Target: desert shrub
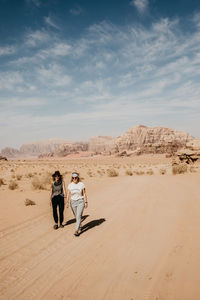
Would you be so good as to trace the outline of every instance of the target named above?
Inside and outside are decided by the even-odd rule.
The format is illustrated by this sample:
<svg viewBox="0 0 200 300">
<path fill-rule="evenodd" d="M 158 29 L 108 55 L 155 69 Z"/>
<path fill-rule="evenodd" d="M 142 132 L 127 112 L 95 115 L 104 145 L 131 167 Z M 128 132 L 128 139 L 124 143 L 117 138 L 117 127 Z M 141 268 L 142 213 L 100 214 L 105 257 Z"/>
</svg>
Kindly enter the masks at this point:
<svg viewBox="0 0 200 300">
<path fill-rule="evenodd" d="M 15 190 L 18 186 L 18 185 L 15 181 L 11 180 L 8 187 L 9 187 L 10 190 Z"/>
<path fill-rule="evenodd" d="M 9 170 L 12 172 L 14 172 L 14 169 Z"/>
<path fill-rule="evenodd" d="M 132 176 L 133 174 L 134 173 L 130 170 L 126 170 L 125 174 L 129 176 Z"/>
<path fill-rule="evenodd" d="M 146 174 L 149 175 L 153 175 L 154 173 L 152 169 L 148 169 L 150 170 L 147 170 Z"/>
<path fill-rule="evenodd" d="M 166 169 L 162 168 L 160 170 L 160 174 L 163 175 L 167 174 L 166 173 Z"/>
<path fill-rule="evenodd" d="M 108 177 L 115 177 L 119 176 L 119 173 L 114 169 L 107 169 L 107 173 Z"/>
<path fill-rule="evenodd" d="M 135 171 L 133 172 L 137 175 L 144 175 L 146 173 L 143 171 Z"/>
<path fill-rule="evenodd" d="M 16 175 L 16 179 L 19 181 L 20 179 L 21 181 L 22 175 Z"/>
<path fill-rule="evenodd" d="M 34 201 L 27 198 L 25 201 L 25 205 L 27 206 L 32 205 L 36 205 L 36 203 Z"/>
<path fill-rule="evenodd" d="M 93 177 L 92 171 L 90 169 L 87 173 L 89 177 Z"/>
<path fill-rule="evenodd" d="M 45 185 L 44 184 L 41 180 L 40 181 L 38 177 L 34 177 L 36 178 L 33 178 L 32 183 L 33 188 L 36 190 L 38 189 L 39 190 L 44 190 L 45 189 Z"/>
<path fill-rule="evenodd" d="M 1 177 L 0 179 L 0 186 L 4 185 L 5 184 L 3 179 Z"/>
<path fill-rule="evenodd" d="M 27 176 L 27 178 L 32 178 L 33 176 L 33 174 L 32 173 L 28 173 Z"/>
<path fill-rule="evenodd" d="M 175 165 L 172 166 L 172 171 L 173 175 L 179 174 L 183 174 L 187 172 L 187 164 L 183 163 Z"/>
<path fill-rule="evenodd" d="M 197 171 L 195 167 L 193 166 L 191 166 L 189 170 L 191 173 L 196 173 Z"/>
<path fill-rule="evenodd" d="M 46 173 L 46 175 L 45 173 L 42 179 L 43 184 L 44 182 L 44 185 L 50 185 L 52 182 L 52 177 L 50 173 Z"/>
</svg>

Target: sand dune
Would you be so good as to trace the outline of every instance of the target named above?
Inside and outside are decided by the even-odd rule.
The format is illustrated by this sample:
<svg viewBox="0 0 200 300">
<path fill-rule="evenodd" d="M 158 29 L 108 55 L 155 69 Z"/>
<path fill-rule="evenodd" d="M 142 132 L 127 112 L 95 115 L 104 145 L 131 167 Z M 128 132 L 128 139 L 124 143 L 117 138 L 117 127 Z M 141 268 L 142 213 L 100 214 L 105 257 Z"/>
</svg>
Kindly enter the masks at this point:
<svg viewBox="0 0 200 300">
<path fill-rule="evenodd" d="M 32 207 L 26 207 L 19 200 L 23 192 L 18 191 L 7 191 L 8 198 L 4 200 L 5 191 L 0 191 L 1 201 L 2 222 L 0 255 L 1 259 L 0 299 L 18 299 L 22 300 L 33 299 L 69 299 L 76 300 L 91 299 L 163 300 L 200 300 L 199 280 L 200 276 L 200 243 L 199 239 L 200 217 L 200 201 L 199 174 L 186 174 L 175 176 L 125 176 L 113 178 L 99 178 L 90 182 L 86 180 L 89 200 L 89 208 L 84 211 L 83 232 L 78 238 L 73 236 L 74 228 L 73 216 L 70 209 L 65 210 L 65 227 L 56 231 L 52 229 L 53 222 L 50 208 L 48 204 L 48 191 L 32 192 L 32 196 L 37 201 L 37 205 Z M 15 193 L 15 198 L 11 197 L 11 193 Z"/>
</svg>

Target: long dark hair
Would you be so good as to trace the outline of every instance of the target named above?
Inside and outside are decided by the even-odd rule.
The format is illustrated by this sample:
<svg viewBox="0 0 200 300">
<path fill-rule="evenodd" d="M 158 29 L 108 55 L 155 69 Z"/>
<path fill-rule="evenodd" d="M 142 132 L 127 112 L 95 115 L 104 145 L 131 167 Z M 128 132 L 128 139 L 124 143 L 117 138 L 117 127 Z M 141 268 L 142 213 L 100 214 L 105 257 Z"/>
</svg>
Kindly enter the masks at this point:
<svg viewBox="0 0 200 300">
<path fill-rule="evenodd" d="M 62 182 L 62 176 L 59 171 L 55 171 L 54 174 L 52 174 L 53 181 L 55 181 L 55 178 L 58 177 L 60 181 L 61 180 Z"/>
</svg>

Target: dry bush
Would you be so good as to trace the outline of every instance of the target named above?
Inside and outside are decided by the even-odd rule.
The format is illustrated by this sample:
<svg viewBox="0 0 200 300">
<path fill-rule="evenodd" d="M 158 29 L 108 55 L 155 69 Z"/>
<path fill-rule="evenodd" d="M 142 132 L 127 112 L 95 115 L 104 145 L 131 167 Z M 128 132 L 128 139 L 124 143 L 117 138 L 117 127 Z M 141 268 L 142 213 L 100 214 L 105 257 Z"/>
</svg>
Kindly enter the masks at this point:
<svg viewBox="0 0 200 300">
<path fill-rule="evenodd" d="M 33 205 L 37 205 L 36 204 L 34 201 L 27 198 L 24 203 L 25 203 L 25 206 Z"/>
<path fill-rule="evenodd" d="M 187 166 L 188 168 L 187 164 L 183 163 L 175 165 L 172 166 L 172 171 L 173 175 L 179 174 L 183 174 L 187 172 Z"/>
<path fill-rule="evenodd" d="M 133 172 L 137 175 L 144 175 L 146 173 L 143 171 L 135 171 Z"/>
<path fill-rule="evenodd" d="M 15 190 L 18 186 L 18 185 L 15 181 L 11 180 L 8 187 L 9 187 L 10 190 Z"/>
<path fill-rule="evenodd" d="M 148 169 L 150 170 L 147 170 L 146 174 L 149 175 L 153 175 L 154 173 L 152 169 Z"/>
<path fill-rule="evenodd" d="M 133 174 L 134 173 L 130 170 L 126 170 L 125 174 L 129 176 L 132 176 Z"/>
<path fill-rule="evenodd" d="M 196 173 L 197 171 L 195 167 L 193 166 L 191 166 L 189 170 L 191 173 Z"/>
<path fill-rule="evenodd" d="M 44 182 L 44 185 L 51 185 L 52 181 L 52 177 L 50 173 L 46 173 L 46 175 L 45 173 L 42 179 L 43 184 Z"/>
<path fill-rule="evenodd" d="M 25 176 L 28 178 L 32 178 L 33 176 L 33 174 L 31 173 L 29 173 Z"/>
<path fill-rule="evenodd" d="M 20 179 L 21 181 L 22 175 L 16 175 L 16 179 L 19 181 Z"/>
<path fill-rule="evenodd" d="M 4 185 L 5 184 L 3 179 L 1 177 L 0 179 L 0 186 Z"/>
<path fill-rule="evenodd" d="M 93 177 L 92 171 L 90 169 L 87 173 L 89 177 Z"/>
<path fill-rule="evenodd" d="M 12 172 L 14 172 L 14 169 L 9 170 Z"/>
<path fill-rule="evenodd" d="M 49 189 L 52 182 L 52 178 L 50 173 L 48 173 L 44 174 L 44 175 L 40 180 L 38 177 L 34 177 L 32 181 L 32 185 L 34 189 L 45 190 L 45 189 Z"/>
<path fill-rule="evenodd" d="M 33 188 L 36 190 L 45 190 L 45 186 L 43 182 L 40 181 L 38 177 L 34 177 L 36 178 L 33 178 L 32 183 Z"/>
<path fill-rule="evenodd" d="M 163 175 L 167 174 L 166 173 L 166 169 L 162 168 L 160 170 L 160 174 Z"/>
<path fill-rule="evenodd" d="M 107 169 L 107 173 L 108 177 L 115 177 L 119 176 L 119 173 L 114 169 Z"/>
</svg>

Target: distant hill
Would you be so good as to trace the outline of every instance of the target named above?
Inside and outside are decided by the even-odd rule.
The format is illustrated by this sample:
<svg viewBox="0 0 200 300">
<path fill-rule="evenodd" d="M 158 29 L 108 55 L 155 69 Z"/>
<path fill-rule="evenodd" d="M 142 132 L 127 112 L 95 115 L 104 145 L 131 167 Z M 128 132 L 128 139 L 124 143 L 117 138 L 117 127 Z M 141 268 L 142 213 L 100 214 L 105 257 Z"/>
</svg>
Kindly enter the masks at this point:
<svg viewBox="0 0 200 300">
<path fill-rule="evenodd" d="M 162 127 L 148 127 L 143 125 L 139 125 L 131 128 L 124 134 L 116 138 L 109 136 L 102 136 L 90 138 L 88 142 L 77 142 L 73 143 L 67 140 L 57 139 L 50 139 L 38 142 L 34 142 L 22 145 L 19 150 L 17 149 L 7 147 L 1 150 L 1 155 L 9 158 L 26 157 L 63 157 L 70 154 L 88 151 L 90 155 L 94 154 L 115 155 L 131 155 L 147 153 L 173 153 L 180 149 L 185 147 L 188 142 L 195 140 L 194 138 L 184 131 L 178 131 L 170 128 Z"/>
</svg>

